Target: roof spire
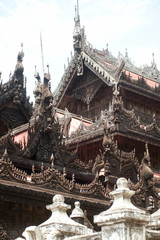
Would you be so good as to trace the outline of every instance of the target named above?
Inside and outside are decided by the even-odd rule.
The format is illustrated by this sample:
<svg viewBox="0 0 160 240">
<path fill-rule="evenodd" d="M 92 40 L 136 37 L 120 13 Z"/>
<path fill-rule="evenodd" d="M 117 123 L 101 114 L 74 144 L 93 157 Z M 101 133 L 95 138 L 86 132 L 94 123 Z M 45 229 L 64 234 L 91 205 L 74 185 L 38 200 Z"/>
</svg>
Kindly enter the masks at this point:
<svg viewBox="0 0 160 240">
<path fill-rule="evenodd" d="M 74 50 L 80 52 L 81 50 L 81 46 L 82 48 L 81 44 L 82 36 L 81 37 L 82 33 L 80 23 L 79 8 L 79 4 L 78 0 L 77 1 L 77 6 L 75 8 L 75 15 L 74 20 L 75 24 L 73 34 L 73 44 Z"/>
<path fill-rule="evenodd" d="M 21 52 L 23 52 L 23 43 L 21 43 Z"/>
<path fill-rule="evenodd" d="M 77 0 L 77 6 L 75 6 L 75 16 L 74 20 L 75 22 L 75 26 L 79 26 L 80 28 L 80 22 L 79 9 L 79 1 Z"/>
<path fill-rule="evenodd" d="M 128 58 L 128 52 L 126 47 L 125 52 L 125 57 Z"/>
<path fill-rule="evenodd" d="M 44 68 L 44 62 L 43 49 L 42 40 L 42 36 L 40 32 L 40 37 L 41 51 L 42 63 L 43 75 L 45 71 Z"/>
<path fill-rule="evenodd" d="M 77 1 L 77 5 L 75 9 L 75 16 L 74 20 L 75 24 L 73 34 L 73 45 L 74 51 L 77 61 L 77 76 L 82 75 L 83 75 L 83 61 L 81 53 L 83 47 L 84 37 L 84 33 L 83 29 L 81 29 L 80 23 L 79 8 L 79 4 L 78 0 Z"/>
<path fill-rule="evenodd" d="M 151 64 L 152 68 L 156 69 L 157 67 L 154 57 L 154 53 L 152 53 L 152 60 Z"/>
</svg>

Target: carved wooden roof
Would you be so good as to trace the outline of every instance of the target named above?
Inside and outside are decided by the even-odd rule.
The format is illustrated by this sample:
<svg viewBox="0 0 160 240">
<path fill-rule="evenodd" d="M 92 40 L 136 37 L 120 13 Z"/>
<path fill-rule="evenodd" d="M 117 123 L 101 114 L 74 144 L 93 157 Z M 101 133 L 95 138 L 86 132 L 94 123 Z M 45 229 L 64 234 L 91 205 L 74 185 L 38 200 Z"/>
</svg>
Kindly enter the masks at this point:
<svg viewBox="0 0 160 240">
<path fill-rule="evenodd" d="M 57 192 L 61 192 L 69 198 L 78 198 L 83 201 L 96 204 L 109 205 L 111 198 L 109 194 L 114 187 L 117 177 L 125 177 L 130 179 L 131 188 L 135 190 L 136 194 L 133 200 L 136 204 L 142 207 L 149 207 L 149 196 L 153 196 L 155 203 L 155 208 L 157 208 L 159 202 L 158 191 L 155 184 L 159 185 L 159 175 L 155 177 L 150 167 L 150 159 L 147 145 L 144 157 L 141 161 L 136 157 L 134 148 L 131 152 L 125 152 L 119 149 L 117 144 L 114 140 L 114 134 L 121 134 L 130 138 L 137 138 L 141 141 L 160 145 L 159 134 L 160 136 L 160 127 L 159 122 L 155 115 L 149 123 L 143 121 L 134 110 L 128 110 L 124 105 L 120 94 L 119 87 L 141 94 L 159 101 L 159 88 L 160 74 L 153 60 L 151 67 L 145 67 L 142 69 L 135 67 L 126 54 L 125 58 L 121 53 L 116 59 L 108 50 L 100 51 L 93 48 L 86 40 L 84 34 L 84 29 L 78 29 L 79 38 L 74 34 L 74 54 L 53 96 L 48 83 L 50 79 L 49 73 L 44 76 L 44 82 L 43 86 L 37 73 L 36 76 L 38 82 L 34 92 L 36 103 L 30 121 L 31 107 L 27 98 L 24 81 L 22 59 L 23 61 L 23 50 L 18 55 L 17 64 L 14 74 L 8 83 L 0 86 L 0 117 L 6 121 L 11 121 L 10 125 L 15 129 L 0 138 L 0 189 L 3 193 L 7 190 L 16 192 L 17 190 L 24 195 L 32 191 L 32 197 L 39 196 L 41 199 L 45 194 L 52 195 Z M 64 98 L 65 94 L 69 92 L 75 97 L 83 101 L 87 104 L 91 102 L 100 88 L 105 85 L 113 87 L 112 94 L 112 100 L 107 108 L 101 112 L 101 116 L 93 122 L 73 114 L 66 109 L 65 111 L 57 109 Z M 75 147 L 77 143 L 85 144 L 93 140 L 96 142 L 101 139 L 104 151 L 99 151 L 95 158 L 85 163 L 79 160 L 77 156 L 77 149 L 71 153 L 66 149 L 66 145 Z M 13 107 L 24 114 L 25 120 L 18 117 L 15 121 L 17 125 L 15 125 L 11 115 Z M 88 74 L 91 81 L 87 81 Z M 9 111 L 10 117 L 6 118 Z M 4 152 L 5 147 L 8 150 Z"/>
<path fill-rule="evenodd" d="M 31 117 L 32 107 L 26 95 L 26 89 L 25 82 L 23 74 L 23 66 L 22 64 L 23 52 L 20 52 L 18 55 L 16 68 L 15 69 L 14 73 L 11 77 L 10 75 L 10 80 L 6 83 L 0 85 L 0 116 L 2 120 L 3 121 L 7 124 L 7 128 L 8 128 L 12 129 L 29 121 L 30 117 Z"/>
<path fill-rule="evenodd" d="M 136 86 L 137 92 L 140 91 L 145 92 L 145 95 L 150 96 L 150 94 L 155 95 L 159 100 L 160 78 L 160 72 L 157 68 L 153 58 L 153 60 L 150 67 L 146 65 L 142 68 L 136 67 L 128 57 L 128 52 L 124 57 L 120 52 L 117 58 L 110 53 L 108 49 L 101 51 L 94 49 L 90 43 L 87 43 L 84 34 L 84 29 L 81 30 L 81 44 L 78 44 L 82 47 L 77 49 L 74 45 L 75 53 L 70 62 L 68 66 L 65 70 L 65 72 L 57 88 L 54 93 L 54 106 L 58 106 L 62 99 L 69 86 L 73 84 L 76 80 L 76 75 L 81 77 L 84 73 L 84 68 L 87 67 L 92 72 L 103 82 L 109 86 L 113 86 L 116 81 L 118 80 L 116 74 L 119 70 L 120 62 L 123 60 L 125 64 L 121 70 L 123 72 L 119 72 L 120 76 L 120 81 L 124 87 L 128 87 L 132 91 Z M 79 73 L 80 65 L 82 70 L 79 75 Z"/>
</svg>

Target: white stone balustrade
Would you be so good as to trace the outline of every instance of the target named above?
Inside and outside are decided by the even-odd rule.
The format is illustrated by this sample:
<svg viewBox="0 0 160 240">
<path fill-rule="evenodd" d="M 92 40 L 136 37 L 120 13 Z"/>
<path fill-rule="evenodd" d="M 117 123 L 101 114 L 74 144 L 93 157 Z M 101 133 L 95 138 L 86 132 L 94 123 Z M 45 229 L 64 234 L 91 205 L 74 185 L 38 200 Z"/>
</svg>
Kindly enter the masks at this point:
<svg viewBox="0 0 160 240">
<path fill-rule="evenodd" d="M 160 209 L 151 215 L 140 209 L 134 206 L 131 202 L 131 198 L 135 192 L 129 189 L 127 180 L 124 178 L 119 178 L 117 181 L 117 189 L 110 193 L 114 198 L 114 201 L 111 207 L 107 210 L 94 217 L 94 222 L 98 224 L 101 228 L 101 232 L 94 232 L 90 229 L 83 225 L 74 221 L 70 218 L 68 216 L 66 212 L 71 206 L 64 203 L 64 199 L 62 195 L 55 195 L 53 198 L 53 203 L 45 207 L 52 212 L 51 217 L 46 221 L 38 226 L 31 226 L 26 228 L 23 234 L 23 238 L 17 238 L 17 240 L 83 240 L 160 240 Z M 76 220 L 84 217 L 84 213 L 80 208 L 80 203 L 76 201 L 75 206 L 72 212 L 71 217 Z"/>
</svg>

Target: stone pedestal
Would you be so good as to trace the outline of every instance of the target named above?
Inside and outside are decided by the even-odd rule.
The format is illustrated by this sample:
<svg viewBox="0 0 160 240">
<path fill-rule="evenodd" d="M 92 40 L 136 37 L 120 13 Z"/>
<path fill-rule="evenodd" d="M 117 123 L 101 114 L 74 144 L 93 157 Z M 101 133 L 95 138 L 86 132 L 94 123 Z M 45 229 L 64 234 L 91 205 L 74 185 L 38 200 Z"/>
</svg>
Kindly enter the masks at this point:
<svg viewBox="0 0 160 240">
<path fill-rule="evenodd" d="M 144 211 L 140 209 L 139 209 L 132 204 L 130 199 L 132 195 L 136 192 L 130 190 L 128 187 L 128 183 L 126 179 L 125 178 L 121 178 L 117 180 L 117 184 L 118 188 L 110 194 L 114 197 L 114 201 L 113 204 L 110 209 L 107 210 L 94 217 L 94 222 L 98 224 L 98 226 L 101 226 L 102 234 L 102 240 L 145 240 L 146 238 L 146 233 L 145 226 L 148 224 L 150 216 Z"/>
</svg>

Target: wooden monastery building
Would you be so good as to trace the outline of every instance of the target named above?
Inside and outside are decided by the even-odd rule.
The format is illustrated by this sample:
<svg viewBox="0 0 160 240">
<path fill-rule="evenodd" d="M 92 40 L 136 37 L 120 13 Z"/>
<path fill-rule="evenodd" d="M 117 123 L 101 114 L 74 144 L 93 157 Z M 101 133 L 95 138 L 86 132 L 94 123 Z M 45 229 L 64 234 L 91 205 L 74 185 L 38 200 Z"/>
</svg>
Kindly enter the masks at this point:
<svg viewBox="0 0 160 240">
<path fill-rule="evenodd" d="M 50 89 L 50 77 L 49 70 L 42 80 L 36 71 L 37 84 L 34 90 L 35 102 L 33 107 L 26 96 L 26 86 L 23 71 L 22 61 L 24 56 L 23 49 L 19 52 L 14 73 L 6 84 L 0 84 L 0 239 L 12 239 L 20 235 L 27 226 L 39 224 L 48 218 L 48 212 L 45 208 L 46 204 L 50 203 L 53 196 L 58 193 L 63 194 L 67 203 L 72 205 L 78 199 L 81 203 L 81 207 L 85 212 L 85 224 L 94 229 L 92 216 L 109 208 L 112 202 L 112 198 L 109 194 L 115 187 L 117 178 L 122 177 L 127 178 L 131 189 L 135 190 L 136 194 L 132 197 L 132 202 L 137 206 L 150 212 L 155 212 L 159 208 L 160 175 L 160 73 L 153 58 L 151 66 L 140 68 L 136 67 L 126 55 L 119 54 L 118 58 L 113 57 L 108 49 L 101 51 L 93 48 L 86 40 L 84 29 L 80 25 L 79 11 L 77 6 L 74 19 L 75 23 L 73 37 L 74 54 L 56 90 L 52 93 Z"/>
</svg>

